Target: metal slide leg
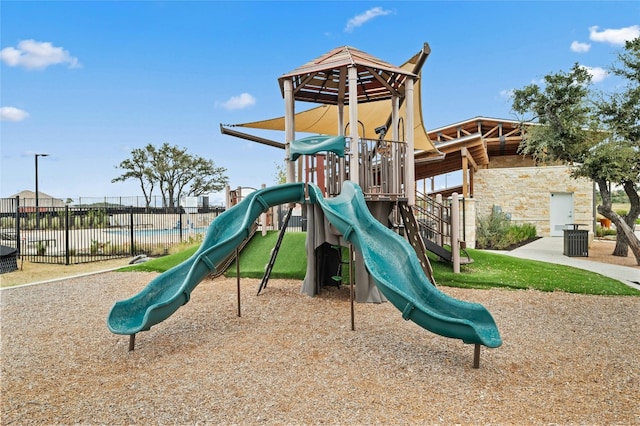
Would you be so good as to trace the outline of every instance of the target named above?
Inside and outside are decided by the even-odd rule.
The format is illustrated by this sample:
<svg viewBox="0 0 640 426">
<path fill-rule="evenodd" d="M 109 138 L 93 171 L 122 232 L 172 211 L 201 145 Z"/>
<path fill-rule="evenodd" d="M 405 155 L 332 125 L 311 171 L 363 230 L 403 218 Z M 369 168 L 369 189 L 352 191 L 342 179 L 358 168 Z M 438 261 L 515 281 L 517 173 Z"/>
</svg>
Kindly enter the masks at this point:
<svg viewBox="0 0 640 426">
<path fill-rule="evenodd" d="M 353 253 L 353 249 L 351 244 L 349 244 L 349 270 L 350 292 L 351 326 L 351 330 L 355 332 L 355 321 L 354 300 L 354 279 L 352 265 Z"/>
<path fill-rule="evenodd" d="M 129 346 L 129 351 L 133 351 L 135 348 L 135 339 L 136 335 L 135 333 L 130 335 Z"/>
<path fill-rule="evenodd" d="M 480 365 L 480 355 L 481 345 L 479 344 L 475 344 L 474 353 L 474 355 L 473 368 L 478 369 Z"/>
<path fill-rule="evenodd" d="M 239 250 L 240 249 L 236 248 L 236 266 L 237 288 L 237 316 L 241 318 L 241 297 L 240 290 L 241 292 L 240 279 L 240 267 Z"/>
</svg>

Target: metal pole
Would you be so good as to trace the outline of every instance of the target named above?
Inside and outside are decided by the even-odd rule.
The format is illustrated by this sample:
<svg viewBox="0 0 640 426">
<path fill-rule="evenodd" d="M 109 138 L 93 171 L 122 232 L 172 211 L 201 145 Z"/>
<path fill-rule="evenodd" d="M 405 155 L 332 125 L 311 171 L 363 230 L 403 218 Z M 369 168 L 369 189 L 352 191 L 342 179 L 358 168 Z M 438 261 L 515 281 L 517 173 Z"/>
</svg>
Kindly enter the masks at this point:
<svg viewBox="0 0 640 426">
<path fill-rule="evenodd" d="M 236 266 L 237 288 L 237 316 L 241 318 L 241 297 L 240 290 L 241 292 L 240 279 L 240 267 L 239 248 L 235 249 L 236 262 Z"/>
<path fill-rule="evenodd" d="M 355 299 L 354 282 L 353 258 L 354 256 L 353 245 L 349 244 L 349 274 L 350 296 L 350 302 L 351 324 L 351 330 L 355 332 L 355 320 L 354 299 Z"/>
<path fill-rule="evenodd" d="M 65 265 L 70 265 L 70 232 L 69 228 L 70 222 L 70 217 L 69 206 L 65 204 L 65 261 Z"/>
<path fill-rule="evenodd" d="M 475 344 L 474 349 L 474 354 L 473 367 L 474 369 L 478 369 L 480 366 L 480 355 L 481 345 L 479 344 Z"/>
<path fill-rule="evenodd" d="M 35 202 L 36 224 L 36 229 L 39 229 L 39 208 L 38 187 L 38 154 L 35 154 Z"/>
<path fill-rule="evenodd" d="M 50 155 L 48 154 L 35 154 L 35 201 L 36 223 L 36 229 L 40 229 L 39 201 L 38 178 L 38 159 L 39 155 L 44 157 Z"/>
</svg>

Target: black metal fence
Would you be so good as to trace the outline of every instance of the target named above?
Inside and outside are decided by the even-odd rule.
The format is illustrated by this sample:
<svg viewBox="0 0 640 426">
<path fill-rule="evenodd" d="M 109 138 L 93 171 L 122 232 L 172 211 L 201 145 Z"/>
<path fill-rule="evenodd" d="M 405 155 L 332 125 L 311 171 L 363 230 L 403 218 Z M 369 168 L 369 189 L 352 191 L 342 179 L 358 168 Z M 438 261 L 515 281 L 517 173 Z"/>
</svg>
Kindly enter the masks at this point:
<svg viewBox="0 0 640 426">
<path fill-rule="evenodd" d="M 106 206 L 71 205 L 57 206 L 39 204 L 36 212 L 34 200 L 17 198 L 0 198 L 0 244 L 17 249 L 20 257 L 34 263 L 75 264 L 142 255 L 158 256 L 167 254 L 170 247 L 185 242 L 197 242 L 202 240 L 212 221 L 225 210 L 222 206 L 208 207 L 178 208 L 119 206 L 110 203 Z M 267 230 L 281 229 L 286 212 L 284 206 L 277 206 L 270 212 Z M 296 232 L 306 231 L 306 221 L 300 216 L 293 215 L 286 230 Z"/>
<path fill-rule="evenodd" d="M 204 208 L 171 208 L 120 206 L 39 206 L 36 212 L 35 203 L 16 198 L 0 199 L 0 244 L 18 249 L 19 256 L 33 262 L 65 264 L 84 263 L 143 254 L 152 255 L 166 254 L 171 246 L 187 241 L 197 241 L 202 239 L 209 225 L 225 208 L 220 207 Z"/>
</svg>

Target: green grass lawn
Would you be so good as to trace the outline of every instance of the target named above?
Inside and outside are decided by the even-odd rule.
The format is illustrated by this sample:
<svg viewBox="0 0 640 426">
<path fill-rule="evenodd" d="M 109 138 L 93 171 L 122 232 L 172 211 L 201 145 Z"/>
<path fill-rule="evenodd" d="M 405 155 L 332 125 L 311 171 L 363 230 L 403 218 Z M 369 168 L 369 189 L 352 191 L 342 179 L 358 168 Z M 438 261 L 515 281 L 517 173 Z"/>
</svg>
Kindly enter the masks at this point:
<svg viewBox="0 0 640 426">
<path fill-rule="evenodd" d="M 591 272 L 567 266 L 516 258 L 505 255 L 478 250 L 467 249 L 474 262 L 468 265 L 461 265 L 461 274 L 453 274 L 451 264 L 436 261 L 431 257 L 435 278 L 438 285 L 467 288 L 487 288 L 532 289 L 543 291 L 561 291 L 575 293 L 605 295 L 629 295 L 640 296 L 640 292 L 616 280 Z M 299 232 L 286 233 L 270 278 L 286 278 L 303 280 L 306 269 L 305 233 Z M 277 240 L 277 232 L 273 231 L 263 237 L 257 233 L 240 254 L 240 277 L 261 278 Z M 127 267 L 120 270 L 134 270 L 163 272 L 187 259 L 197 250 L 198 246 L 193 246 L 181 252 L 144 263 Z M 227 271 L 225 276 L 235 276 L 236 267 L 234 262 Z"/>
<path fill-rule="evenodd" d="M 275 279 L 298 279 L 303 280 L 306 272 L 306 251 L 305 247 L 306 233 L 300 232 L 287 232 L 284 237 L 272 271 L 269 277 Z M 278 231 L 269 231 L 265 237 L 257 233 L 250 243 L 246 245 L 240 256 L 240 276 L 244 278 L 262 278 L 271 256 L 272 249 L 276 246 Z M 230 277 L 236 277 L 236 263 L 234 262 L 226 271 L 225 276 Z"/>
<path fill-rule="evenodd" d="M 501 254 L 469 249 L 469 253 L 474 262 L 467 265 L 461 265 L 461 274 L 453 274 L 451 264 L 431 260 L 435 279 L 439 285 L 467 288 L 487 288 L 534 289 L 542 291 L 561 291 L 573 293 L 608 295 L 633 295 L 640 296 L 640 292 L 616 280 L 588 271 L 568 266 L 517 258 Z"/>
</svg>

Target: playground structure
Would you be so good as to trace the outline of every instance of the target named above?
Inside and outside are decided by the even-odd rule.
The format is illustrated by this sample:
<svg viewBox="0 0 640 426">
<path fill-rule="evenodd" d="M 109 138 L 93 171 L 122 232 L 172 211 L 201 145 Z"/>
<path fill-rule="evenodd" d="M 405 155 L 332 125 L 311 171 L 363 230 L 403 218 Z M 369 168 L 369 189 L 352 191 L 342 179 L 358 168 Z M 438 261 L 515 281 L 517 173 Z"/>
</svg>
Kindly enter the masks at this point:
<svg viewBox="0 0 640 426">
<path fill-rule="evenodd" d="M 343 46 L 279 78 L 280 85 L 285 102 L 284 130 L 288 183 L 255 191 L 213 221 L 200 248 L 191 258 L 159 276 L 137 295 L 116 303 L 109 314 L 108 327 L 112 332 L 130 336 L 129 350 L 134 350 L 136 333 L 147 330 L 166 319 L 189 300 L 191 293 L 201 280 L 224 267 L 228 258 L 252 235 L 256 219 L 274 205 L 300 203 L 307 210 L 307 274 L 302 291 L 313 296 L 320 290 L 319 268 L 315 264 L 316 250 L 328 241 L 355 248 L 355 300 L 362 302 L 381 302 L 387 300 L 402 312 L 403 318 L 435 333 L 474 345 L 474 367 L 479 367 L 480 345 L 495 348 L 502 344 L 495 321 L 483 306 L 451 298 L 437 289 L 412 209 L 416 203 L 413 155 L 414 151 L 414 84 L 418 77 L 415 73 L 389 64 L 356 49 Z M 338 106 L 338 127 L 333 135 L 321 135 L 295 139 L 295 101 L 313 102 Z M 365 138 L 366 129 L 358 114 L 359 104 L 388 102 L 386 110 L 391 112 L 386 122 L 375 128 L 376 139 Z M 452 238 L 452 255 L 459 253 L 458 238 Z M 402 221 L 405 236 L 394 231 Z M 385 139 L 390 129 L 392 138 Z M 428 45 L 422 52 L 428 55 Z"/>
</svg>

